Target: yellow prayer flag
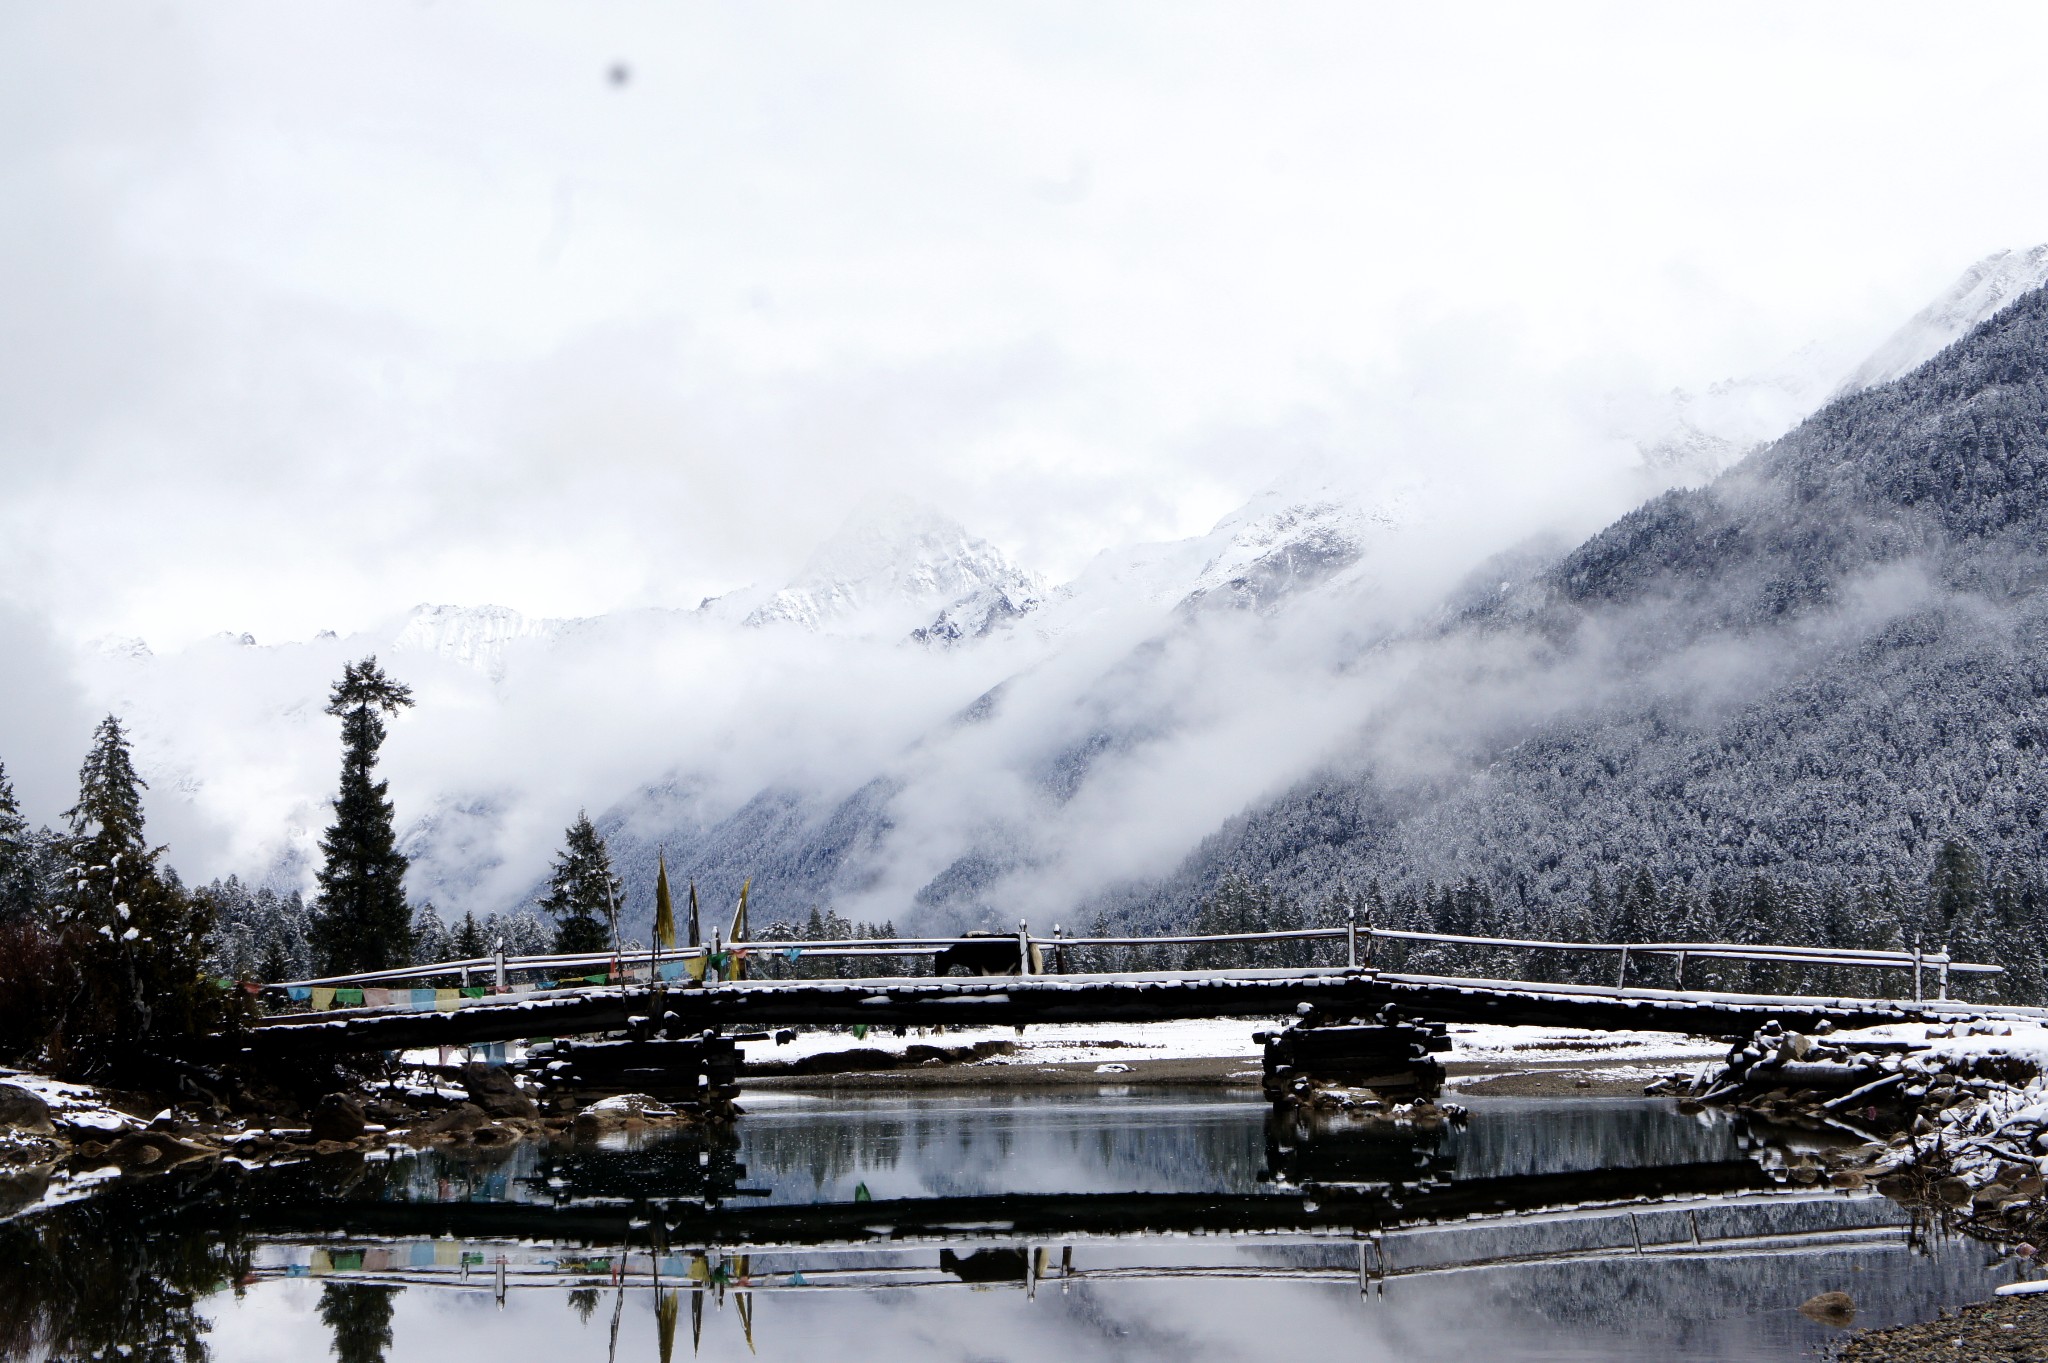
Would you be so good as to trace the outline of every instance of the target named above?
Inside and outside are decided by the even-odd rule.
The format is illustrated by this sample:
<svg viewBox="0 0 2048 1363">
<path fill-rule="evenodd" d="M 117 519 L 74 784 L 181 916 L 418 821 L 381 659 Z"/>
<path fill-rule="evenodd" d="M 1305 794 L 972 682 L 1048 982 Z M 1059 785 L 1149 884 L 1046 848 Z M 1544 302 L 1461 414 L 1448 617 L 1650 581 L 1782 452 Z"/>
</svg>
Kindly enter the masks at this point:
<svg viewBox="0 0 2048 1363">
<path fill-rule="evenodd" d="M 325 1011 L 332 1008 L 336 992 L 334 987 L 313 987 L 311 991 L 311 1002 L 313 1011 Z"/>
<path fill-rule="evenodd" d="M 673 901 L 665 866 L 665 851 L 660 855 L 656 894 L 656 909 L 654 921 L 654 934 L 660 947 L 672 949 L 676 944 L 676 930 Z"/>
<path fill-rule="evenodd" d="M 459 1007 L 461 996 L 460 989 L 439 988 L 435 990 L 435 1006 L 438 1011 L 447 1012 L 455 1011 Z"/>
<path fill-rule="evenodd" d="M 685 959 L 685 970 L 693 981 L 701 983 L 705 977 L 708 960 L 707 954 L 700 953 Z"/>
</svg>

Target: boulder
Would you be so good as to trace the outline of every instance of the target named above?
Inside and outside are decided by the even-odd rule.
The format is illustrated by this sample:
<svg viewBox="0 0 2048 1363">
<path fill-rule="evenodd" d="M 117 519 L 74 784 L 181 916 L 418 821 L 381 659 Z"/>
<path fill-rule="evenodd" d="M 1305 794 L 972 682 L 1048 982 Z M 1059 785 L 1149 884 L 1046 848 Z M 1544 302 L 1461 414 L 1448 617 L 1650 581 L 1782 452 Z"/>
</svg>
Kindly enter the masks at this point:
<svg viewBox="0 0 2048 1363">
<path fill-rule="evenodd" d="M 414 1134 L 428 1137 L 461 1138 L 488 1124 L 488 1117 L 480 1107 L 471 1103 L 462 1103 L 450 1108 L 438 1116 L 414 1129 Z"/>
<path fill-rule="evenodd" d="M 126 1172 L 164 1167 L 205 1155 L 207 1151 L 162 1133 L 144 1131 L 123 1136 L 109 1147 L 104 1155 Z"/>
<path fill-rule="evenodd" d="M 366 1119 L 362 1106 L 351 1096 L 338 1093 L 330 1093 L 319 1100 L 309 1117 L 309 1128 L 312 1138 L 317 1142 L 348 1142 L 359 1138 L 364 1132 Z"/>
<path fill-rule="evenodd" d="M 48 1106 L 37 1094 L 16 1085 L 0 1083 L 0 1129 L 12 1130 L 26 1135 L 41 1136 L 53 1135 L 55 1131 Z"/>
<path fill-rule="evenodd" d="M 1817 1322 L 1844 1329 L 1853 1322 L 1856 1312 L 1855 1303 L 1849 1294 L 1839 1291 L 1828 1291 L 1815 1296 L 1802 1303 L 1798 1309 L 1800 1313 Z"/>
<path fill-rule="evenodd" d="M 1966 1178 L 1952 1176 L 1940 1180 L 1933 1188 L 1938 1199 L 1946 1205 L 1959 1207 L 1968 1204 L 1972 1199 L 1974 1190 Z"/>
<path fill-rule="evenodd" d="M 519 1089 L 510 1071 L 471 1061 L 462 1068 L 462 1080 L 470 1101 L 493 1118 L 532 1118 L 539 1114 L 534 1099 Z"/>
<path fill-rule="evenodd" d="M 681 1113 L 647 1094 L 630 1093 L 607 1098 L 586 1108 L 576 1115 L 573 1132 L 579 1137 L 588 1138 L 641 1127 L 651 1123 L 665 1123 L 679 1120 Z"/>
</svg>

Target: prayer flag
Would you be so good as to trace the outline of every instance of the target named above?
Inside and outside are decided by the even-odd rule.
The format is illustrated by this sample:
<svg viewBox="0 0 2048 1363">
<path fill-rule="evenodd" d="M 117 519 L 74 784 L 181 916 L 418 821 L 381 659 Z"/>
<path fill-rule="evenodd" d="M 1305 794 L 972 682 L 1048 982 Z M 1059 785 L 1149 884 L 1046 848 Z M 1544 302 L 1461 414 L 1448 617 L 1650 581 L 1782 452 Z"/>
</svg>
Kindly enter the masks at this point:
<svg viewBox="0 0 2048 1363">
<path fill-rule="evenodd" d="M 435 994 L 435 1006 L 438 1011 L 447 1012 L 455 1011 L 459 1005 L 461 991 L 454 989 L 436 989 Z"/>
<path fill-rule="evenodd" d="M 287 995 L 292 1001 L 301 1002 L 309 1001 L 311 997 L 311 988 L 304 986 L 289 986 L 286 990 Z"/>
<path fill-rule="evenodd" d="M 748 935 L 748 899 L 751 881 L 750 877 L 743 881 L 729 939 L 735 943 L 746 941 Z M 735 955 L 731 965 L 731 974 L 726 978 L 739 979 L 743 977 L 743 956 Z"/>
<path fill-rule="evenodd" d="M 688 958 L 684 963 L 687 974 L 693 981 L 701 983 L 705 977 L 708 959 L 706 955 L 701 952 Z"/>
<path fill-rule="evenodd" d="M 311 1002 L 314 1011 L 326 1011 L 333 1006 L 337 991 L 331 987 L 312 987 L 311 992 Z"/>
<path fill-rule="evenodd" d="M 384 1007 L 389 1006 L 392 1000 L 393 991 L 388 988 L 366 988 L 362 991 L 364 1003 L 368 1006 L 375 1007 Z"/>
<path fill-rule="evenodd" d="M 415 1009 L 425 1009 L 434 1007 L 437 1000 L 437 991 L 432 988 L 415 988 L 410 991 L 410 1002 Z"/>
<path fill-rule="evenodd" d="M 364 991 L 360 988 L 337 988 L 334 992 L 336 1007 L 360 1007 L 364 1002 Z"/>
<path fill-rule="evenodd" d="M 661 947 L 673 949 L 676 944 L 676 928 L 673 902 L 665 865 L 665 850 L 659 854 L 656 893 L 656 909 L 653 927 L 655 940 Z"/>
</svg>

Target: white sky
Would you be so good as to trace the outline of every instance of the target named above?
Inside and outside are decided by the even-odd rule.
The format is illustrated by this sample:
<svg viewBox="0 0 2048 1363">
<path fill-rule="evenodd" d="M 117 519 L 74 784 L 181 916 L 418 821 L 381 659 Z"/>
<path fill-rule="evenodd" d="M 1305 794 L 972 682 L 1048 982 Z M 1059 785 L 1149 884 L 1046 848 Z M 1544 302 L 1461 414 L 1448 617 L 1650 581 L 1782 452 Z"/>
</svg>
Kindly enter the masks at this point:
<svg viewBox="0 0 2048 1363">
<path fill-rule="evenodd" d="M 421 601 L 498 602 L 543 615 L 673 603 L 789 572 L 868 490 L 917 493 L 1058 579 L 1106 544 L 1197 531 L 1302 454 L 1386 467 L 1437 456 L 1386 438 L 1385 408 L 1424 384 L 1457 396 L 1663 389 L 1763 367 L 1811 338 L 1876 340 L 1987 252 L 2048 240 L 2048 124 L 2038 100 L 2048 6 L 1818 5 L 618 4 L 614 3 L 66 4 L 0 10 L 0 599 L 63 637 L 139 633 L 162 647 L 225 627 L 270 640 L 359 627 Z M 1568 476 L 1569 444 L 1545 443 L 1529 477 Z M 1511 440 L 1511 410 L 1457 437 Z"/>
</svg>

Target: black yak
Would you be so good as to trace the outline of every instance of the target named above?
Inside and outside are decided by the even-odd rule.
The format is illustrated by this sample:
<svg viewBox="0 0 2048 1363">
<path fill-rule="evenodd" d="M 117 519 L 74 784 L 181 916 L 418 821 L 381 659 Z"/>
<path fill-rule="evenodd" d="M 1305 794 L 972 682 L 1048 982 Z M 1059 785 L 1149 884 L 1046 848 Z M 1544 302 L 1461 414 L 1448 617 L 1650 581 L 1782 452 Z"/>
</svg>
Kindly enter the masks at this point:
<svg viewBox="0 0 2048 1363">
<path fill-rule="evenodd" d="M 954 974 L 956 969 L 965 974 L 987 976 L 1020 974 L 1020 950 L 1017 937 L 1007 934 L 995 934 L 978 930 L 965 933 L 962 939 L 939 950 L 934 957 L 934 974 L 939 977 Z M 1030 966 L 1032 974 L 1041 974 L 1044 970 L 1043 954 L 1034 942 L 1030 948 Z"/>
</svg>

